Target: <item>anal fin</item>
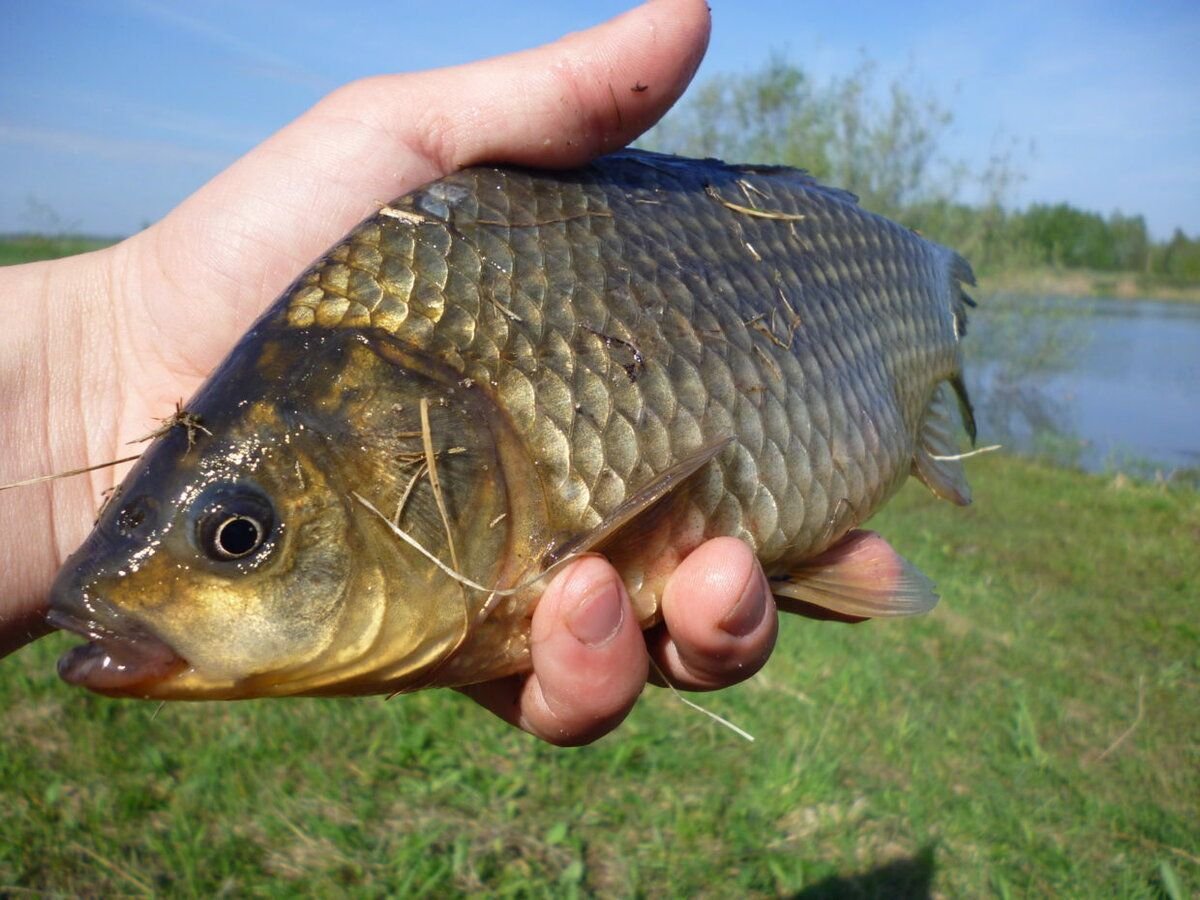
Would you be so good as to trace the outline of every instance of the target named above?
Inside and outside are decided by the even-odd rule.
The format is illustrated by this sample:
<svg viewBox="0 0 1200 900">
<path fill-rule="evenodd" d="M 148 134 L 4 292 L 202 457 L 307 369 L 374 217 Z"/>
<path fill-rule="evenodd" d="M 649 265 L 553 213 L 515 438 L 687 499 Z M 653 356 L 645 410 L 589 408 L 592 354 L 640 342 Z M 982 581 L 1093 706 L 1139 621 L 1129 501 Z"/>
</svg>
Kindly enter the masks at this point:
<svg viewBox="0 0 1200 900">
<path fill-rule="evenodd" d="M 931 581 L 898 553 L 877 533 L 856 529 L 833 547 L 784 576 L 773 578 L 771 585 L 781 610 L 819 618 L 839 618 L 856 621 L 866 618 L 906 616 L 926 613 L 936 605 L 938 598 Z"/>
</svg>

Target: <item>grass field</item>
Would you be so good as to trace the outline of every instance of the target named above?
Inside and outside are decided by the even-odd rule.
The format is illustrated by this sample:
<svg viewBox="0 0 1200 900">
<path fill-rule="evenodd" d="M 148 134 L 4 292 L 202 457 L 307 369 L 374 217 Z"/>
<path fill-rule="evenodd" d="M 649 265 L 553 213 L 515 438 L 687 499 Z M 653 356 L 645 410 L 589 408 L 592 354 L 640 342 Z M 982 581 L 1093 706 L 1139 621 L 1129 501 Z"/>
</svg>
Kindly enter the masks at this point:
<svg viewBox="0 0 1200 900">
<path fill-rule="evenodd" d="M 1200 499 L 1195 492 L 1074 473 L 996 455 L 973 461 L 976 504 L 964 511 L 939 503 L 911 484 L 874 523 L 940 584 L 944 602 L 925 619 L 851 625 L 785 620 L 779 648 L 761 677 L 703 701 L 758 737 L 751 745 L 658 690 L 651 690 L 619 732 L 586 749 L 559 751 L 511 730 L 451 691 L 383 699 L 154 705 L 97 698 L 55 680 L 54 659 L 71 641 L 56 635 L 0 663 L 0 704 L 7 733 L 0 749 L 0 895 L 384 895 L 442 896 L 487 891 L 503 896 L 1183 897 L 1200 886 L 1200 633 L 1196 618 Z"/>
</svg>

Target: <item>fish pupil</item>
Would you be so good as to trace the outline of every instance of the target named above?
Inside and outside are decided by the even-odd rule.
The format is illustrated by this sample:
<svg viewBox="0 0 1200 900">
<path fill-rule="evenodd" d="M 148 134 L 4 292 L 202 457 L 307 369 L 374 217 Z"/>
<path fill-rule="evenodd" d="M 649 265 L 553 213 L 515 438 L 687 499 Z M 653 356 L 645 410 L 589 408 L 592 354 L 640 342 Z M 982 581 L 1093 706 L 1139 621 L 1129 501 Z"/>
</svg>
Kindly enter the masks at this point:
<svg viewBox="0 0 1200 900">
<path fill-rule="evenodd" d="M 227 519 L 219 525 L 214 535 L 215 547 L 219 554 L 227 558 L 237 558 L 247 555 L 261 544 L 263 533 L 262 527 L 256 520 L 242 516 L 234 516 Z"/>
</svg>

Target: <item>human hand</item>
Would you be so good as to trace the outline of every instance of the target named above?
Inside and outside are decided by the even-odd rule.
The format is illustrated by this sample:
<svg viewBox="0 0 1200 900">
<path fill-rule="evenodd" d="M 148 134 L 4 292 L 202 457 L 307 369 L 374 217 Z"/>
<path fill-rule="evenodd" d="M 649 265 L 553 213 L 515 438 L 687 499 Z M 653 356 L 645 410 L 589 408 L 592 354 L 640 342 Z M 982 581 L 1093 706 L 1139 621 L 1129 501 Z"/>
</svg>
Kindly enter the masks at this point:
<svg viewBox="0 0 1200 900">
<path fill-rule="evenodd" d="M 551 583 L 536 608 L 531 631 L 533 673 L 460 689 L 501 718 L 551 743 L 567 746 L 589 743 L 614 729 L 632 708 L 649 678 L 688 690 L 710 690 L 732 685 L 756 673 L 770 655 L 777 633 L 776 607 L 763 571 L 747 545 L 733 538 L 716 538 L 695 549 L 670 576 L 662 598 L 663 624 L 642 635 L 625 589 L 613 567 L 598 557 L 583 558 L 565 569 Z M 653 658 L 657 672 L 649 673 L 649 658 Z"/>
<path fill-rule="evenodd" d="M 683 91 L 705 51 L 709 16 L 702 0 L 660 0 L 542 48 L 456 68 L 362 80 L 340 89 L 242 158 L 152 227 L 110 249 L 66 260 L 0 269 L 0 295 L 8 313 L 0 342 L 0 484 L 33 474 L 98 464 L 130 453 L 124 442 L 145 432 L 178 398 L 190 396 L 252 321 L 302 268 L 383 201 L 464 166 L 486 161 L 566 168 L 625 145 L 657 120 Z M 470 689 L 469 693 L 509 720 L 557 744 L 591 740 L 615 726 L 635 701 L 646 679 L 647 650 L 612 566 L 590 558 L 565 569 L 550 586 L 534 620 L 534 675 Z M 673 576 L 664 601 L 666 628 L 649 637 L 656 659 L 672 683 L 693 688 L 720 687 L 753 673 L 764 661 L 774 637 L 774 608 L 761 571 L 744 545 L 723 539 L 700 548 Z M 0 497 L 0 631 L 0 656 L 45 633 L 44 604 L 55 570 L 86 534 L 100 494 L 117 482 L 120 470 L 105 469 Z M 602 624 L 598 600 L 606 591 L 623 613 L 612 636 L 588 647 L 573 636 L 567 624 Z M 754 625 L 740 638 L 718 625 L 740 597 L 753 609 Z M 615 90 L 626 83 L 647 85 L 645 91 Z"/>
</svg>

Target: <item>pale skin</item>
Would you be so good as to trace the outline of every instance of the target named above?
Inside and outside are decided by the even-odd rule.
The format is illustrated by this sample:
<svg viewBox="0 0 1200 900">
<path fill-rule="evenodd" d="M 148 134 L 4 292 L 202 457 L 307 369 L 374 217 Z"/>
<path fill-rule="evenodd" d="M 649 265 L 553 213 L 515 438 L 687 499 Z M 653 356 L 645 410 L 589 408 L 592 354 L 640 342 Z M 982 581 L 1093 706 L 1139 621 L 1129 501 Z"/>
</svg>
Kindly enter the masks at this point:
<svg viewBox="0 0 1200 900">
<path fill-rule="evenodd" d="M 656 0 L 597 27 L 526 52 L 451 69 L 367 79 L 341 88 L 228 168 L 152 227 L 107 250 L 60 261 L 0 269 L 0 300 L 6 312 L 0 347 L 0 484 L 131 455 L 126 442 L 143 435 L 194 391 L 253 320 L 303 268 L 380 203 L 459 168 L 482 162 L 509 162 L 542 167 L 571 167 L 627 144 L 657 120 L 682 93 L 704 53 L 710 28 L 704 0 Z M 705 543 L 680 564 L 664 590 L 664 625 L 643 636 L 615 570 L 600 558 L 585 558 L 564 569 L 547 588 L 532 623 L 533 673 L 467 688 L 465 692 L 510 723 L 557 745 L 586 744 L 618 726 L 647 682 L 651 658 L 672 684 L 690 690 L 713 690 L 741 681 L 761 668 L 776 641 L 776 612 L 766 579 L 748 547 L 724 537 Z M 106 469 L 0 495 L 0 627 L 0 657 L 45 634 L 45 603 L 53 574 L 89 531 L 101 493 L 120 479 L 123 469 Z"/>
</svg>

